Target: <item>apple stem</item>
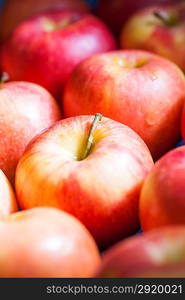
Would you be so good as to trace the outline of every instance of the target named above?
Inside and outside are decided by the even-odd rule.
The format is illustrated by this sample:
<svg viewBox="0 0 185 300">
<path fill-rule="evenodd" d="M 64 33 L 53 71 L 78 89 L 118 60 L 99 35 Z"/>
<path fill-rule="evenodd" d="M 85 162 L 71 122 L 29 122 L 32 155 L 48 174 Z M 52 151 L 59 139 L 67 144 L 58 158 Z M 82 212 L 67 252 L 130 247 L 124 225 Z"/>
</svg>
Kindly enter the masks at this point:
<svg viewBox="0 0 185 300">
<path fill-rule="evenodd" d="M 96 113 L 94 119 L 90 128 L 88 136 L 86 145 L 84 153 L 82 159 L 85 159 L 89 154 L 92 147 L 94 141 L 93 134 L 97 126 L 97 123 L 101 121 L 102 117 L 103 116 L 99 113 Z"/>
<path fill-rule="evenodd" d="M 10 77 L 9 79 L 9 76 L 7 72 L 2 72 L 0 76 L 0 85 L 8 81 L 9 81 Z"/>
<path fill-rule="evenodd" d="M 155 17 L 156 17 L 161 21 L 162 21 L 164 25 L 169 26 L 173 25 L 170 18 L 169 17 L 164 15 L 163 13 L 159 11 L 156 11 L 153 13 Z"/>
</svg>

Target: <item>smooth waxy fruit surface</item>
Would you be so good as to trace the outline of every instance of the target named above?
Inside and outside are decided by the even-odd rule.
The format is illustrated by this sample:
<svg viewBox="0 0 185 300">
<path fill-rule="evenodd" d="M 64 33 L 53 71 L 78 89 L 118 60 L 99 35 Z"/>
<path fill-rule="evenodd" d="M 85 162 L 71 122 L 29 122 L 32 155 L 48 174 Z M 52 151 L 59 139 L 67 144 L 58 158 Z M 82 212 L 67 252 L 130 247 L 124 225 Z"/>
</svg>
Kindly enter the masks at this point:
<svg viewBox="0 0 185 300">
<path fill-rule="evenodd" d="M 42 134 L 30 144 L 20 161 L 16 173 L 16 192 L 20 206 L 24 209 L 44 205 L 57 207 L 70 213 L 77 217 L 87 227 L 101 247 L 108 245 L 121 238 L 135 232 L 138 226 L 138 198 L 143 181 L 153 165 L 153 162 L 149 151 L 146 145 L 136 133 L 126 126 L 120 123 L 104 118 L 98 122 L 93 134 L 93 143 L 89 153 L 84 157 L 89 130 L 93 121 L 93 116 L 79 116 L 74 118 L 70 118 L 60 121 Z"/>
</svg>

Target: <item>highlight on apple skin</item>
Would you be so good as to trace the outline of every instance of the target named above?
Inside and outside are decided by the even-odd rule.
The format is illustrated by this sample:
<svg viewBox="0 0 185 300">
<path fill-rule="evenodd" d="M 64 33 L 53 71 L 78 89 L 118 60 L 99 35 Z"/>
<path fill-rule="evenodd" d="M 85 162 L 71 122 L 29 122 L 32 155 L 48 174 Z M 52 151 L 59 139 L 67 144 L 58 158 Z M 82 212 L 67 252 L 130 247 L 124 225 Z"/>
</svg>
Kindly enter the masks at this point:
<svg viewBox="0 0 185 300">
<path fill-rule="evenodd" d="M 159 160 L 156 163 L 147 177 L 144 183 L 141 191 L 139 204 L 140 218 L 140 222 L 143 230 L 146 231 L 150 230 L 154 228 L 161 227 L 169 225 L 181 224 L 185 224 L 185 157 L 185 146 L 181 146 L 171 151 L 166 154 Z"/>
<path fill-rule="evenodd" d="M 65 83 L 76 65 L 86 58 L 94 54 L 110 51 L 116 48 L 114 37 L 103 22 L 93 15 L 73 10 L 61 10 L 63 11 L 48 12 L 28 19 L 16 27 L 9 39 L 6 40 L 2 48 L 2 64 L 3 70 L 9 74 L 11 80 L 22 80 L 36 83 L 46 88 L 56 98 L 60 97 Z"/>
<path fill-rule="evenodd" d="M 18 209 L 15 195 L 12 187 L 4 173 L 3 173 L 1 169 L 0 170 L 0 218 L 6 217 L 12 213 L 16 212 Z"/>
<path fill-rule="evenodd" d="M 136 277 L 148 278 L 158 277 L 156 278 L 165 277 L 185 277 L 185 226 L 181 225 L 177 226 L 168 226 L 163 228 L 157 229 L 131 237 L 120 242 L 104 252 L 102 259 L 102 263 L 96 271 L 95 276 L 98 277 L 125 278 Z"/>
<path fill-rule="evenodd" d="M 14 183 L 15 170 L 18 162 L 30 140 L 43 130 L 62 118 L 59 108 L 54 98 L 43 88 L 35 84 L 27 82 L 9 82 L 0 84 L 0 167 L 13 185 Z"/>
<path fill-rule="evenodd" d="M 143 182 L 153 165 L 153 161 L 150 153 L 147 147 L 140 137 L 132 130 L 128 127 L 118 122 L 103 117 L 96 125 L 91 137 L 93 141 L 88 152 L 86 151 L 89 132 L 94 120 L 94 116 L 77 116 L 79 117 L 69 118 L 58 122 L 40 135 L 29 144 L 24 154 L 20 160 L 16 172 L 16 181 L 15 185 L 18 202 L 22 209 L 28 209 L 37 206 L 51 206 L 59 208 L 75 216 L 85 225 L 101 248 L 111 244 L 116 241 L 135 232 L 138 227 L 138 200 L 141 187 Z"/>
<path fill-rule="evenodd" d="M 161 57 L 145 51 L 135 50 L 120 50 L 102 54 L 95 55 L 84 61 L 76 67 L 66 85 L 64 95 L 61 100 L 65 117 L 70 117 L 80 115 L 94 114 L 98 111 L 105 116 L 127 125 L 137 132 L 143 138 L 150 150 L 155 161 L 165 153 L 176 145 L 180 138 L 181 117 L 185 98 L 185 79 L 181 70 L 173 63 L 168 60 Z"/>
<path fill-rule="evenodd" d="M 56 278 L 91 277 L 97 267 L 100 263 L 100 255 L 94 240 L 84 226 L 76 219 L 70 215 L 57 209 L 45 207 L 46 208 L 35 208 L 13 214 L 7 217 L 2 222 L 0 219 L 0 242 L 1 246 L 0 265 L 0 278 L 30 278 L 34 277 L 38 278 L 51 277 Z"/>
</svg>

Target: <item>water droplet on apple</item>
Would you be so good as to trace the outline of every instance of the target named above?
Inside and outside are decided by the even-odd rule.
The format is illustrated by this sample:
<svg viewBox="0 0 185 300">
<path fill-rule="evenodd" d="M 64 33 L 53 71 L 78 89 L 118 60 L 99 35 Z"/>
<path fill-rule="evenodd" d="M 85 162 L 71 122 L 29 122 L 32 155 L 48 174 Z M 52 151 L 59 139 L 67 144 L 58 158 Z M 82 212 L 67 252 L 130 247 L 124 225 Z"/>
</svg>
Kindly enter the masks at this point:
<svg viewBox="0 0 185 300">
<path fill-rule="evenodd" d="M 145 119 L 145 121 L 148 127 L 149 127 L 153 126 L 156 122 L 156 120 L 152 114 L 152 116 L 148 115 Z"/>
<path fill-rule="evenodd" d="M 152 81 L 157 80 L 157 76 L 154 74 L 153 73 L 151 77 Z"/>
</svg>

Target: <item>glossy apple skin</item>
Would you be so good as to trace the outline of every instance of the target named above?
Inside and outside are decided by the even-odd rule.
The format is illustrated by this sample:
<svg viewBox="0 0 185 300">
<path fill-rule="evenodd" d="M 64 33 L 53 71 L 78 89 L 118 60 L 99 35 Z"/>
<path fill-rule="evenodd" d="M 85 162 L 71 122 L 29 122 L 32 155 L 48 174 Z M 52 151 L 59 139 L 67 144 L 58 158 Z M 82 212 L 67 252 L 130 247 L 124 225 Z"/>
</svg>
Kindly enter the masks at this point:
<svg viewBox="0 0 185 300">
<path fill-rule="evenodd" d="M 167 58 L 175 63 L 185 72 L 185 5 L 172 5 L 170 6 L 156 6 L 148 8 L 136 13 L 127 23 L 123 28 L 121 35 L 121 47 L 124 49 L 140 49 L 147 50 Z M 154 16 L 155 11 L 160 12 L 165 15 L 177 14 L 180 23 L 170 26 L 165 25 L 161 20 Z"/>
<path fill-rule="evenodd" d="M 185 277 L 185 226 L 171 226 L 152 231 L 134 236 L 120 242 L 103 253 L 102 264 L 96 272 L 96 277 L 112 277 L 116 278 L 133 277 Z"/>
<path fill-rule="evenodd" d="M 84 151 L 88 133 L 94 116 L 77 116 L 79 117 L 65 119 L 59 122 L 46 131 L 29 144 L 25 152 L 18 165 L 16 172 L 16 192 L 21 209 L 26 209 L 37 206 L 52 206 L 64 210 L 78 218 L 88 229 L 91 233 L 100 247 L 104 247 L 136 231 L 138 227 L 138 198 L 143 181 L 153 165 L 152 159 L 148 149 L 145 144 L 137 134 L 125 125 L 106 118 L 103 118 L 96 129 L 94 135 L 94 145 L 89 156 L 82 160 L 82 155 Z"/>
<path fill-rule="evenodd" d="M 140 197 L 140 219 L 142 228 L 144 231 L 149 230 L 153 228 L 160 227 L 167 225 L 176 224 L 185 224 L 185 187 L 184 183 L 185 179 L 185 146 L 183 146 L 171 151 L 162 157 L 155 165 L 146 179 L 143 186 Z"/>
<path fill-rule="evenodd" d="M 4 173 L 0 169 L 0 217 L 5 217 L 12 213 L 16 212 L 18 209 L 16 200 L 13 189 L 7 178 Z"/>
<path fill-rule="evenodd" d="M 123 25 L 128 19 L 132 14 L 139 10 L 147 7 L 152 5 L 174 3 L 174 0 L 125 0 L 127 1 L 121 0 L 99 0 L 98 3 L 97 12 L 98 16 L 104 20 L 110 27 L 114 32 L 118 34 L 122 28 Z M 177 2 L 182 2 L 182 0 L 175 0 L 177 4 Z"/>
<path fill-rule="evenodd" d="M 128 125 L 140 135 L 149 148 L 155 160 L 174 146 L 180 138 L 180 122 L 183 106 L 185 99 L 185 81 L 183 73 L 174 64 L 167 60 L 148 52 L 136 50 L 122 50 L 94 56 L 86 60 L 79 65 L 75 69 L 66 86 L 64 93 L 64 97 L 61 99 L 65 116 L 68 117 L 99 112 L 105 116 Z"/>
<path fill-rule="evenodd" d="M 2 61 L 3 71 L 8 72 L 12 80 L 24 80 L 37 83 L 43 86 L 55 96 L 60 96 L 62 92 L 64 83 L 65 83 L 75 66 L 80 62 L 93 54 L 105 52 L 115 49 L 115 42 L 113 36 L 105 25 L 98 19 L 92 15 L 74 11 L 66 11 L 47 13 L 32 18 L 19 25 L 4 45 L 2 51 Z M 64 28 L 51 28 L 52 23 L 58 26 L 63 22 Z M 69 21 L 74 23 L 67 26 L 64 23 Z"/>
<path fill-rule="evenodd" d="M 0 17 L 0 40 L 6 39 L 16 26 L 26 19 L 32 16 L 43 12 L 55 10 L 70 9 L 79 10 L 77 11 L 87 12 L 91 10 L 86 1 L 81 0 L 41 0 L 37 1 L 33 0 L 22 0 L 24 1 L 16 0 L 6 0 Z"/>
<path fill-rule="evenodd" d="M 14 183 L 15 170 L 19 159 L 23 153 L 27 145 L 33 137 L 34 137 L 44 129 L 50 126 L 55 122 L 61 119 L 61 114 L 55 100 L 46 90 L 39 86 L 28 82 L 9 82 L 1 85 L 0 90 L 0 167 L 12 183 Z"/>
<path fill-rule="evenodd" d="M 66 213 L 53 208 L 35 208 L 33 209 L 24 211 L 13 214 L 0 222 L 0 240 L 1 244 L 0 269 L 0 277 L 75 277 L 90 277 L 95 269 L 100 263 L 100 256 L 96 245 L 92 237 L 86 229 L 77 219 Z"/>
</svg>

